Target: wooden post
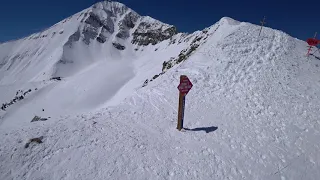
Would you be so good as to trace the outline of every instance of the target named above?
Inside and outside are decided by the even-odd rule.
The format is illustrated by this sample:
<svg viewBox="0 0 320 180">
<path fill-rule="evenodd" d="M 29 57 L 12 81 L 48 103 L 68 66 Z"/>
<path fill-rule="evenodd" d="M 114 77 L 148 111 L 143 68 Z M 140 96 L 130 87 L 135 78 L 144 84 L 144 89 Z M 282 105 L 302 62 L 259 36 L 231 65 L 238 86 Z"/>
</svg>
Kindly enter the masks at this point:
<svg viewBox="0 0 320 180">
<path fill-rule="evenodd" d="M 178 87 L 179 91 L 179 100 L 178 115 L 178 119 L 177 128 L 180 132 L 182 128 L 183 129 L 184 112 L 185 108 L 185 98 L 189 91 L 192 87 L 193 86 L 191 82 L 187 76 L 185 75 L 181 75 L 180 78 L 180 83 Z"/>
<path fill-rule="evenodd" d="M 310 53 L 312 49 L 312 46 L 308 46 L 309 47 L 308 50 L 307 55 L 309 58 Z"/>
<path fill-rule="evenodd" d="M 266 24 L 265 20 L 266 18 L 264 15 L 263 21 L 260 21 L 261 25 L 260 32 L 259 31 L 259 36 L 260 36 L 262 29 L 265 23 Z"/>
<path fill-rule="evenodd" d="M 184 110 L 185 98 L 185 94 L 180 92 L 179 93 L 179 102 L 178 115 L 178 119 L 177 128 L 180 132 L 183 127 Z"/>
<path fill-rule="evenodd" d="M 310 47 L 308 49 L 307 56 L 309 56 L 312 49 L 312 46 L 311 45 L 307 47 Z M 315 32 L 314 39 L 316 39 L 317 33 L 318 32 Z"/>
</svg>

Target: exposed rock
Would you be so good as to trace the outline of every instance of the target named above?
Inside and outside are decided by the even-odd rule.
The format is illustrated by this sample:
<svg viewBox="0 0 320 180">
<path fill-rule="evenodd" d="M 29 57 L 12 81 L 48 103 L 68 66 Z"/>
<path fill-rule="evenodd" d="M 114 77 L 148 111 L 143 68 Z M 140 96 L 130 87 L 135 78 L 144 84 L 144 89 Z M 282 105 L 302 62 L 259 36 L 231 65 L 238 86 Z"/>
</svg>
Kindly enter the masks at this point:
<svg viewBox="0 0 320 180">
<path fill-rule="evenodd" d="M 114 43 L 112 43 L 115 48 L 119 50 L 124 50 L 125 48 L 126 47 L 118 43 L 112 42 Z"/>
<path fill-rule="evenodd" d="M 31 122 L 42 121 L 47 121 L 48 119 L 47 118 L 43 118 L 38 116 L 35 116 L 31 121 Z"/>
<path fill-rule="evenodd" d="M 85 23 L 89 25 L 94 28 L 98 28 L 102 27 L 111 33 L 115 32 L 114 31 L 114 24 L 110 16 L 105 19 L 106 20 L 101 20 L 98 15 L 95 14 L 91 12 L 89 17 L 85 20 Z"/>
<path fill-rule="evenodd" d="M 107 42 L 106 41 L 106 37 L 101 34 L 97 37 L 97 41 L 101 43 Z"/>
<path fill-rule="evenodd" d="M 159 75 L 155 75 L 152 79 L 157 79 L 155 78 L 159 77 Z"/>
<path fill-rule="evenodd" d="M 56 80 L 61 81 L 61 77 L 54 77 L 50 78 L 50 80 Z"/>
<path fill-rule="evenodd" d="M 103 28 L 102 29 L 101 31 L 108 32 L 112 34 L 114 31 L 114 24 L 110 16 L 103 20 L 101 20 L 99 16 L 91 12 L 89 16 L 85 21 L 86 24 L 84 28 L 83 29 L 83 33 L 84 37 L 83 41 L 88 45 L 90 44 L 90 40 L 93 39 L 97 38 L 98 43 L 99 42 L 103 43 L 106 41 L 106 37 L 102 34 L 98 35 L 99 29 L 99 28 Z M 96 37 L 99 35 L 99 38 Z"/>
<path fill-rule="evenodd" d="M 165 61 L 163 63 L 162 72 L 165 70 L 168 63 Z"/>
<path fill-rule="evenodd" d="M 193 44 L 201 40 L 203 37 L 200 37 L 196 36 L 192 42 L 191 44 Z"/>
<path fill-rule="evenodd" d="M 148 80 L 149 82 L 148 78 L 147 81 L 146 79 L 142 87 L 144 87 L 148 85 Z"/>
<path fill-rule="evenodd" d="M 96 28 L 92 26 L 86 25 L 83 30 L 83 36 L 84 34 L 83 42 L 88 45 L 90 44 L 91 40 L 92 39 L 93 39 L 97 38 L 98 34 L 98 28 Z"/>
<path fill-rule="evenodd" d="M 176 39 L 172 39 L 172 36 L 170 39 L 169 45 L 174 44 L 176 43 Z"/>
<path fill-rule="evenodd" d="M 39 144 L 43 143 L 42 139 L 43 141 L 43 136 L 40 137 L 36 138 L 34 138 L 30 139 L 25 145 L 25 148 L 28 148 L 31 143 L 34 142 L 38 143 Z"/>
<path fill-rule="evenodd" d="M 61 59 L 56 63 L 66 64 L 73 63 L 73 60 L 69 60 L 64 58 L 62 59 Z"/>
<path fill-rule="evenodd" d="M 23 97 L 24 96 L 32 91 L 31 90 L 30 88 L 29 90 L 23 93 Z M 15 99 L 14 100 L 15 102 Z"/>
<path fill-rule="evenodd" d="M 172 62 L 173 62 L 172 59 L 171 60 L 167 62 L 165 60 L 163 63 L 162 72 L 164 72 L 172 67 L 173 67 Z"/>
<path fill-rule="evenodd" d="M 135 44 L 146 46 L 150 44 L 154 45 L 162 41 L 170 38 L 174 35 L 177 34 L 177 31 L 175 27 L 173 26 L 170 27 L 164 30 L 165 31 L 162 30 L 163 26 L 157 29 L 154 29 L 150 28 L 152 25 L 145 22 L 141 22 L 143 23 L 140 23 L 137 29 L 133 34 L 133 38 L 132 43 Z"/>
<path fill-rule="evenodd" d="M 81 34 L 80 35 L 80 30 L 79 29 L 72 35 L 71 35 L 65 45 L 71 47 L 72 47 L 72 43 L 78 41 L 79 41 Z"/>
<path fill-rule="evenodd" d="M 120 30 L 116 35 L 116 37 L 123 39 L 127 39 L 130 35 L 129 36 L 129 31 L 123 28 L 124 29 L 120 29 Z"/>
<path fill-rule="evenodd" d="M 37 116 L 36 116 L 30 121 L 32 122 L 39 121 L 41 117 Z"/>
<path fill-rule="evenodd" d="M 118 25 L 119 25 L 119 31 L 116 36 L 119 38 L 123 39 L 127 39 L 130 36 L 129 31 L 130 29 L 134 28 L 135 24 L 138 19 L 139 15 L 133 12 L 129 12 L 131 13 L 126 14 L 124 18 L 120 21 Z"/>
<path fill-rule="evenodd" d="M 136 21 L 137 23 L 138 18 L 138 14 L 134 13 L 135 12 L 131 12 L 129 13 L 125 16 L 123 20 L 123 24 L 127 26 L 127 27 L 132 29 L 133 28 L 134 28 Z"/>
</svg>

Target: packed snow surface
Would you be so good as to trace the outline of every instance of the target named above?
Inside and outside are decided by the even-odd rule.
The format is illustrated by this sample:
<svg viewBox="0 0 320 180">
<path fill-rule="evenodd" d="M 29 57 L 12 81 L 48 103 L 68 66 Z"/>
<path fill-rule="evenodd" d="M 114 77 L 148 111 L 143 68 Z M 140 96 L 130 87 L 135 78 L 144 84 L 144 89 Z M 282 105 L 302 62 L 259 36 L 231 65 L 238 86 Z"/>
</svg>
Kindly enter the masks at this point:
<svg viewBox="0 0 320 180">
<path fill-rule="evenodd" d="M 199 37 L 204 31 L 198 31 L 191 35 L 177 34 L 170 39 L 184 40 L 179 44 L 170 44 L 168 39 L 155 45 L 135 46 L 126 41 L 121 42 L 126 46 L 126 50 L 120 51 L 107 44 L 100 45 L 93 43 L 86 47 L 78 42 L 72 46 L 75 50 L 69 51 L 74 59 L 81 59 L 72 66 L 72 73 L 67 75 L 60 81 L 46 81 L 50 76 L 43 75 L 44 72 L 53 74 L 57 72 L 56 62 L 62 57 L 63 46 L 77 29 L 78 20 L 71 19 L 67 25 L 58 24 L 47 31 L 55 31 L 63 26 L 69 26 L 61 39 L 53 39 L 47 44 L 39 40 L 33 44 L 24 39 L 0 45 L 0 60 L 5 58 L 7 52 L 14 53 L 25 52 L 25 48 L 39 47 L 43 54 L 36 59 L 31 55 L 26 55 L 21 61 L 17 58 L 18 65 L 10 64 L 14 69 L 9 68 L 7 62 L 0 61 L 0 103 L 11 101 L 18 89 L 24 90 L 33 89 L 25 98 L 15 103 L 0 113 L 0 179 L 180 179 L 308 179 L 312 180 L 320 178 L 320 61 L 312 56 L 306 57 L 306 43 L 279 31 L 265 27 L 258 38 L 259 27 L 249 23 L 241 23 L 229 18 L 224 18 L 206 30 L 208 35 L 190 57 L 169 69 L 151 82 L 142 87 L 144 81 L 161 72 L 163 61 L 169 61 L 171 57 L 177 57 L 182 50 L 190 46 L 189 38 Z M 180 75 L 187 75 L 194 85 L 186 97 L 185 118 L 185 131 L 176 131 L 178 102 L 178 85 Z M 42 137 L 42 143 L 31 142 L 28 148 L 24 146 L 29 140 L 38 137 Z M 35 115 L 49 119 L 45 121 L 30 122 Z M 92 62 L 85 61 L 83 56 L 92 58 Z M 81 53 L 93 51 L 91 55 Z M 149 16 L 141 19 L 150 20 Z M 140 48 L 136 53 L 135 48 Z"/>
</svg>

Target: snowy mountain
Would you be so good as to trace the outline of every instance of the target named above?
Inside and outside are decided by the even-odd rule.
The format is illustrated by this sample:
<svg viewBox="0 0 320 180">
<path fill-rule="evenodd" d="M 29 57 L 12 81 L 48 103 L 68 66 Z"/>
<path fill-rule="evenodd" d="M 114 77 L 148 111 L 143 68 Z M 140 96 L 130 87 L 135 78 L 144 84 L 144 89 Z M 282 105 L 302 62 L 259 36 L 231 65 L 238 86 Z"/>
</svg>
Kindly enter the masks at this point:
<svg viewBox="0 0 320 180">
<path fill-rule="evenodd" d="M 223 18 L 212 26 L 191 34 L 179 33 L 174 26 L 160 22 L 150 17 L 141 16 L 121 3 L 104 1 L 84 10 L 40 33 L 34 34 L 21 40 L 0 44 L 0 105 L 3 104 L 0 114 L 0 179 L 317 179 L 320 175 L 320 144 L 318 140 L 320 136 L 320 61 L 312 56 L 306 58 L 306 43 L 279 31 L 265 27 L 258 38 L 259 26 L 234 20 L 230 18 Z M 178 94 L 177 86 L 181 74 L 187 75 L 195 85 L 186 98 L 185 126 L 188 130 L 181 132 L 176 130 Z"/>
<path fill-rule="evenodd" d="M 37 113 L 47 117 L 53 117 L 57 115 L 74 114 L 119 103 L 125 97 L 133 93 L 135 88 L 140 88 L 146 80 L 161 72 L 163 62 L 175 57 L 183 50 L 187 49 L 197 33 L 189 35 L 177 33 L 175 27 L 158 21 L 150 17 L 141 16 L 121 3 L 106 1 L 95 5 L 60 22 L 43 32 L 35 34 L 21 40 L 0 44 L 0 83 L 1 87 L 0 104 L 5 103 L 5 112 L 1 123 L 20 124 L 13 121 L 24 121 L 28 123 Z M 12 106 L 17 90 L 28 91 L 29 89 L 33 91 L 24 98 L 29 99 L 22 103 Z M 62 81 L 56 82 L 57 77 Z M 22 116 L 26 120 L 20 120 Z"/>
</svg>

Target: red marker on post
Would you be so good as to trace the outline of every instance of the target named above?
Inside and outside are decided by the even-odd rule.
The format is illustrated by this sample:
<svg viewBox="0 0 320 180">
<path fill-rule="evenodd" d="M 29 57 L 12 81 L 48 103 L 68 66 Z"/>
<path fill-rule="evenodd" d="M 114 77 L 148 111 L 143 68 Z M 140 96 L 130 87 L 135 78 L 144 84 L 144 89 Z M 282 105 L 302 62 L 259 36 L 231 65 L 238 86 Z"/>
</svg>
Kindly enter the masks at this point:
<svg viewBox="0 0 320 180">
<path fill-rule="evenodd" d="M 307 39 L 307 41 L 308 45 L 313 46 L 318 46 L 316 45 L 320 44 L 320 40 L 318 40 L 314 38 L 311 38 Z"/>
<path fill-rule="evenodd" d="M 308 49 L 307 56 L 309 56 L 311 51 L 313 47 L 316 47 L 319 43 L 320 45 L 320 40 L 318 40 L 316 39 L 317 31 L 314 36 L 314 38 L 308 38 L 306 42 L 307 42 L 309 46 L 308 45 L 309 48 Z"/>
<path fill-rule="evenodd" d="M 179 91 L 179 102 L 178 115 L 178 119 L 177 128 L 180 132 L 182 128 L 183 129 L 184 112 L 185 106 L 185 97 L 188 93 L 192 87 L 193 85 L 187 76 L 183 75 L 181 75 L 180 78 L 180 83 L 178 87 L 177 87 Z"/>
</svg>

